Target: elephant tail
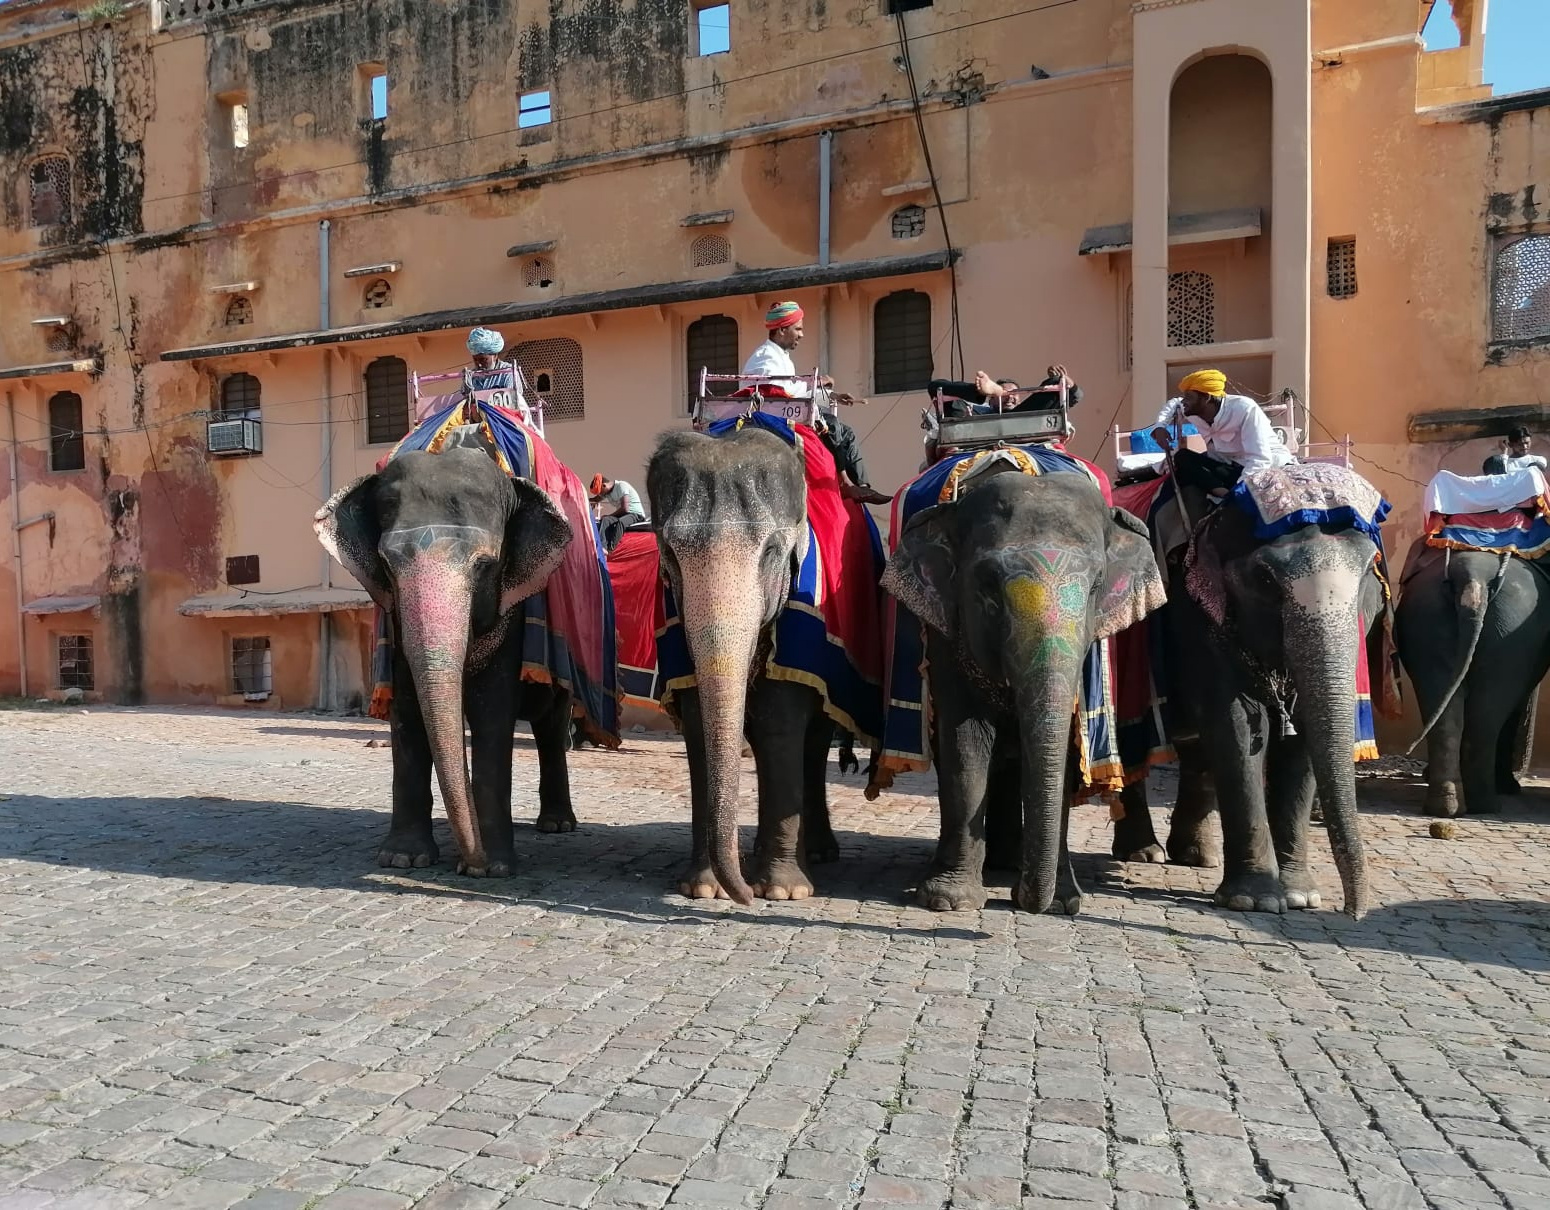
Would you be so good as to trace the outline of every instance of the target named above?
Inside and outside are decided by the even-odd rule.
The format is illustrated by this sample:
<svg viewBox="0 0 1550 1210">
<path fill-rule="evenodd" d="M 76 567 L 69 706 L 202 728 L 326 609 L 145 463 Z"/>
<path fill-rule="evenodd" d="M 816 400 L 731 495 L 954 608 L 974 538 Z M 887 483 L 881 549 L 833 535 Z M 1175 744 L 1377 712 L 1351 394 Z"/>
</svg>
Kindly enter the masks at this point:
<svg viewBox="0 0 1550 1210">
<path fill-rule="evenodd" d="M 1475 651 L 1484 629 L 1488 610 L 1505 576 L 1511 555 L 1505 552 L 1500 555 L 1498 570 L 1482 594 L 1476 584 L 1468 581 L 1460 591 L 1457 600 L 1461 630 L 1459 658 L 1455 677 L 1415 739 L 1404 754 L 1411 755 L 1446 711 L 1469 673 Z"/>
</svg>

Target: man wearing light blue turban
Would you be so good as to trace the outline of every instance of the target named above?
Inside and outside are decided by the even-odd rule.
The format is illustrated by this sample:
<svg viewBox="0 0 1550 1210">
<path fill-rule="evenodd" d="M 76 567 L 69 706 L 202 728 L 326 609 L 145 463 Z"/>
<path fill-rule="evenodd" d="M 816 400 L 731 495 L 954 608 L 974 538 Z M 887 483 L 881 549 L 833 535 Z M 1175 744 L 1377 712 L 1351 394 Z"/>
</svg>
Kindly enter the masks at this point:
<svg viewBox="0 0 1550 1210">
<path fill-rule="evenodd" d="M 530 419 L 531 414 L 522 392 L 522 377 L 512 362 L 499 360 L 499 356 L 505 348 L 505 338 L 497 331 L 480 327 L 470 331 L 466 344 L 472 356 L 473 369 L 470 373 L 470 382 L 474 390 L 489 390 L 506 388 L 512 390 L 512 407 L 525 419 Z"/>
</svg>

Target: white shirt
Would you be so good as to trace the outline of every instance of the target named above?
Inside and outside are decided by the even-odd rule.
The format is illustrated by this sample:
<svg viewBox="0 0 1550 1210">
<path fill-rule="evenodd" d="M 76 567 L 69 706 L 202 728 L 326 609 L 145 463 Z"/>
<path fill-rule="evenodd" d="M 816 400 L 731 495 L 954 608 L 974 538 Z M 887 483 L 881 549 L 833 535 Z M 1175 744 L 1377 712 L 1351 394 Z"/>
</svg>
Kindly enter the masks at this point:
<svg viewBox="0 0 1550 1210">
<path fill-rule="evenodd" d="M 642 517 L 645 515 L 638 492 L 626 481 L 614 480 L 614 487 L 598 498 L 596 504 L 613 506 L 606 510 L 605 515 L 614 515 L 619 504 L 625 504 L 624 512 Z"/>
<path fill-rule="evenodd" d="M 1295 459 L 1272 427 L 1263 409 L 1247 396 L 1225 395 L 1215 420 L 1209 423 L 1199 416 L 1183 417 L 1187 422 L 1193 424 L 1206 439 L 1211 451 L 1240 464 L 1246 473 L 1270 467 L 1291 464 Z M 1171 428 L 1181 405 L 1181 399 L 1169 400 L 1157 417 L 1156 427 Z"/>
<path fill-rule="evenodd" d="M 805 398 L 811 394 L 810 384 L 798 377 L 794 362 L 789 351 L 768 339 L 756 348 L 747 361 L 742 372 L 744 376 L 757 376 L 775 379 L 786 379 L 782 385 L 792 397 Z"/>
<path fill-rule="evenodd" d="M 1503 455 L 1504 467 L 1508 473 L 1536 467 L 1542 471 L 1550 469 L 1550 465 L 1543 456 L 1530 454 L 1517 456 Z"/>
</svg>

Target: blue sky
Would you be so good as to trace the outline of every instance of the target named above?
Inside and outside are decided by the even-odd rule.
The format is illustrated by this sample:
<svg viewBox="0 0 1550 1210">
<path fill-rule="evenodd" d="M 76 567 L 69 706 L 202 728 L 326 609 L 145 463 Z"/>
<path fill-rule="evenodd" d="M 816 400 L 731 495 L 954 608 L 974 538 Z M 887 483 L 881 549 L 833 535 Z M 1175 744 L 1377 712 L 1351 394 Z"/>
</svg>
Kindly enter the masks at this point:
<svg viewBox="0 0 1550 1210">
<path fill-rule="evenodd" d="M 1550 0 L 1490 0 L 1486 33 L 1485 80 L 1500 94 L 1550 87 Z M 1446 0 L 1439 0 L 1423 34 L 1430 49 L 1441 49 L 1458 45 L 1458 38 Z"/>
</svg>

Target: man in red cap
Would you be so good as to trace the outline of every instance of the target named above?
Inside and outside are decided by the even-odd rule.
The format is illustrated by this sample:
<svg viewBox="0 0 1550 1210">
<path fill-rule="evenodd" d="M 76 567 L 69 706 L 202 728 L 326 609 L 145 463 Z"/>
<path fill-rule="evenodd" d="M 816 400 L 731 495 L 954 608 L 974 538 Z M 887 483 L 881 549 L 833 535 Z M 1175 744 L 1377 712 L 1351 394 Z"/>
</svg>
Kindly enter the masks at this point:
<svg viewBox="0 0 1550 1210">
<path fill-rule="evenodd" d="M 743 375 L 780 379 L 788 394 L 805 398 L 810 392 L 809 383 L 798 377 L 791 352 L 802 339 L 804 312 L 795 301 L 784 301 L 772 306 L 765 317 L 768 339 L 757 347 L 744 366 Z M 827 400 L 821 400 L 817 422 L 820 436 L 834 457 L 841 476 L 841 489 L 849 497 L 867 503 L 886 503 L 891 499 L 870 487 L 858 439 L 853 429 L 839 418 L 833 405 L 862 403 L 850 395 L 835 392 L 833 379 L 820 375 L 818 385 L 828 393 Z"/>
</svg>

